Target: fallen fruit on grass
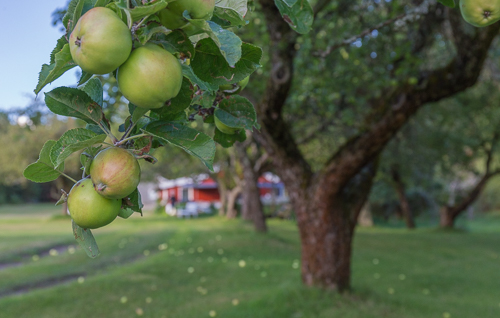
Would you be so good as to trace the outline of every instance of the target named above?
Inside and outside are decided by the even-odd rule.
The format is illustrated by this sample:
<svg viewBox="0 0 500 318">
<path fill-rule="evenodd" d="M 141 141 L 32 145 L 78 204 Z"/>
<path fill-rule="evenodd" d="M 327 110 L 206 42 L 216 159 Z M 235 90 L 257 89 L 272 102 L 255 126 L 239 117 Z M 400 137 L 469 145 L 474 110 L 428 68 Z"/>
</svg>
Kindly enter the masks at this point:
<svg viewBox="0 0 500 318">
<path fill-rule="evenodd" d="M 92 182 L 97 192 L 104 197 L 110 199 L 121 199 L 131 194 L 137 187 L 139 183 L 141 173 L 139 163 L 132 153 L 125 149 L 117 147 L 109 147 L 99 152 L 95 157 L 92 162 L 89 170 Z"/>
<path fill-rule="evenodd" d="M 67 204 L 70 215 L 74 222 L 79 226 L 86 229 L 95 229 L 106 225 L 112 222 L 117 216 L 121 208 L 121 200 L 115 199 L 107 199 L 97 193 L 94 188 L 91 179 L 86 178 L 77 182 L 72 188 L 68 196 Z"/>
<path fill-rule="evenodd" d="M 130 31 L 125 23 L 110 9 L 102 7 L 96 7 L 86 12 L 78 21 L 70 36 L 69 43 L 71 55 L 74 61 L 81 67 L 83 71 L 93 74 L 106 74 L 113 71 L 126 61 L 130 54 L 132 47 L 132 39 Z"/>
</svg>

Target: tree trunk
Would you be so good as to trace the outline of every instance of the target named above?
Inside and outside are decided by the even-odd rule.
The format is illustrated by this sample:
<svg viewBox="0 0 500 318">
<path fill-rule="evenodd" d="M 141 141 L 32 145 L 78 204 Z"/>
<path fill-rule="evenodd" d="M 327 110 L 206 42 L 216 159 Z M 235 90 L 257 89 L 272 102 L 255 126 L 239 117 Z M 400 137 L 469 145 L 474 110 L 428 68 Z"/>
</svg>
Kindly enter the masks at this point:
<svg viewBox="0 0 500 318">
<path fill-rule="evenodd" d="M 445 228 L 453 228 L 456 218 L 472 204 L 479 196 L 486 185 L 490 178 L 500 173 L 500 171 L 497 170 L 493 172 L 489 172 L 485 174 L 471 191 L 459 203 L 452 206 L 447 205 L 440 209 L 440 227 Z"/>
<path fill-rule="evenodd" d="M 350 218 L 346 217 L 350 214 L 342 210 L 343 203 L 341 198 L 336 199 L 338 205 L 329 208 L 325 207 L 321 208 L 310 204 L 314 204 L 309 199 L 293 205 L 298 215 L 310 214 L 312 209 L 316 209 L 315 212 L 320 214 L 324 219 L 310 220 L 314 223 L 306 225 L 304 221 L 299 221 L 299 225 L 302 245 L 302 279 L 305 284 L 309 286 L 322 286 L 327 289 L 342 291 L 349 289 L 350 283 L 350 275 L 353 229 Z"/>
<path fill-rule="evenodd" d="M 398 167 L 392 167 L 391 173 L 394 184 L 395 189 L 397 193 L 399 199 L 401 211 L 405 220 L 407 228 L 412 229 L 416 227 L 413 215 L 406 195 L 405 186 L 401 178 Z"/>
<path fill-rule="evenodd" d="M 440 227 L 443 228 L 454 228 L 454 226 L 455 220 L 458 215 L 453 215 L 452 212 L 448 206 L 447 206 L 440 208 Z"/>
<path fill-rule="evenodd" d="M 361 210 L 359 215 L 358 217 L 357 224 L 362 227 L 373 227 L 374 223 L 372 214 L 368 203 L 366 203 Z"/>
<path fill-rule="evenodd" d="M 243 169 L 242 201 L 242 218 L 245 220 L 252 221 L 257 232 L 267 232 L 267 228 L 265 216 L 263 212 L 263 206 L 260 197 L 260 191 L 258 187 L 258 180 L 259 174 L 254 170 L 254 166 L 242 144 L 236 144 L 235 147 L 237 151 L 238 157 Z"/>
<path fill-rule="evenodd" d="M 330 188 L 322 186 L 322 182 L 317 183 L 304 192 L 292 194 L 294 208 L 297 213 L 302 245 L 302 279 L 305 284 L 311 286 L 321 286 L 327 289 L 345 291 L 350 289 L 352 243 L 355 225 L 360 212 L 367 200 L 376 168 L 376 164 L 371 163 L 356 178 L 340 191 L 334 191 Z"/>
<path fill-rule="evenodd" d="M 323 167 L 315 171 L 303 155 L 290 128 L 293 123 L 287 122 L 284 115 L 285 104 L 289 97 L 294 76 L 297 35 L 282 18 L 273 0 L 258 0 L 265 19 L 270 42 L 268 55 L 270 67 L 266 87 L 256 108 L 261 128 L 255 135 L 271 157 L 278 173 L 285 184 L 297 217 L 302 242 L 302 276 L 304 283 L 342 291 L 350 288 L 350 262 L 352 237 L 356 220 L 370 190 L 376 165 L 372 164 L 386 145 L 401 128 L 423 105 L 451 96 L 472 86 L 476 83 L 484 64 L 491 44 L 500 29 L 498 24 L 472 31 L 463 29 L 463 20 L 457 10 L 446 11 L 452 31 L 450 40 L 455 44 L 456 52 L 447 65 L 433 69 L 426 69 L 416 75 L 419 85 L 408 85 L 406 81 L 400 81 L 396 87 L 386 87 L 378 97 L 366 94 L 367 108 L 372 111 L 361 119 L 364 124 L 358 134 L 350 137 L 333 151 Z M 415 42 L 413 53 L 418 54 L 432 43 L 431 38 L 427 36 L 440 27 L 444 18 L 442 10 L 435 10 L 433 6 L 428 14 L 422 15 Z M 372 173 L 363 173 L 370 169 Z"/>
<path fill-rule="evenodd" d="M 263 207 L 262 203 L 260 199 L 260 193 L 259 189 L 257 185 L 257 180 L 246 175 L 248 171 L 244 171 L 245 178 L 243 182 L 242 201 L 242 218 L 253 222 L 256 231 L 261 232 L 267 232 L 267 227 L 263 211 Z"/>
<path fill-rule="evenodd" d="M 227 192 L 227 204 L 226 217 L 229 219 L 236 218 L 237 216 L 236 201 L 238 196 L 241 192 L 241 188 L 242 187 L 238 186 L 228 191 Z"/>
<path fill-rule="evenodd" d="M 223 181 L 224 180 L 217 180 L 218 187 L 220 199 L 220 204 L 221 204 L 219 208 L 219 216 L 223 216 L 226 215 L 227 205 L 227 198 L 228 194 L 227 193 L 228 191 L 226 186 Z"/>
</svg>

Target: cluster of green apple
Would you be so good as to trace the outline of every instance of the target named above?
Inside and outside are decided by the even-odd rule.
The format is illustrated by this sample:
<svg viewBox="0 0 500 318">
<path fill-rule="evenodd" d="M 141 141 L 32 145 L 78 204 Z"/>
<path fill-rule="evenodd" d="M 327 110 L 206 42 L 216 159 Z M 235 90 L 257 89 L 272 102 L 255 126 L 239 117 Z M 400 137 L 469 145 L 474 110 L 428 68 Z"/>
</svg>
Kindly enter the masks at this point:
<svg viewBox="0 0 500 318">
<path fill-rule="evenodd" d="M 147 109 L 160 108 L 170 99 L 176 96 L 180 91 L 183 77 L 181 65 L 178 59 L 169 52 L 154 44 L 148 44 L 132 50 L 132 35 L 126 24 L 110 9 L 102 7 L 96 7 L 85 13 L 78 21 L 71 35 L 69 41 L 72 58 L 85 72 L 92 74 L 107 74 L 116 70 L 119 89 L 126 98 L 136 106 Z"/>
<path fill-rule="evenodd" d="M 112 222 L 118 215 L 121 209 L 122 203 L 122 199 L 128 196 L 135 190 L 139 183 L 141 173 L 139 164 L 133 153 L 126 149 L 118 147 L 108 147 L 97 154 L 91 163 L 89 171 L 90 176 L 79 181 L 72 187 L 67 199 L 68 208 L 71 217 L 76 224 L 83 228 L 95 229 L 106 225 Z"/>
<path fill-rule="evenodd" d="M 460 0 L 460 4 L 459 4 L 462 15 L 465 21 L 477 27 L 484 27 L 492 24 L 500 20 L 500 0 Z"/>
<path fill-rule="evenodd" d="M 147 44 L 134 49 L 131 32 L 126 24 L 110 9 L 102 7 L 95 7 L 84 14 L 78 21 L 69 39 L 70 50 L 73 61 L 80 66 L 82 70 L 90 74 L 102 75 L 117 71 L 118 86 L 123 95 L 132 103 L 140 108 L 151 109 L 163 107 L 167 101 L 175 97 L 180 91 L 183 78 L 181 63 L 174 55 L 155 44 Z M 72 187 L 67 199 L 68 209 L 74 222 L 82 228 L 95 229 L 111 223 L 118 215 L 122 206 L 122 199 L 130 195 L 139 184 L 141 172 L 136 157 L 130 150 L 112 146 L 101 151 L 94 157 L 89 170 L 90 176 L 79 181 Z M 209 20 L 212 16 L 215 4 L 215 0 L 178 0 L 171 3 L 158 14 L 163 25 L 171 30 L 189 27 L 189 23 L 182 16 L 186 9 L 192 18 Z M 247 83 L 247 79 L 235 87 L 231 86 L 221 88 L 233 93 L 239 92 Z M 226 130 L 236 133 L 228 126 Z"/>
</svg>

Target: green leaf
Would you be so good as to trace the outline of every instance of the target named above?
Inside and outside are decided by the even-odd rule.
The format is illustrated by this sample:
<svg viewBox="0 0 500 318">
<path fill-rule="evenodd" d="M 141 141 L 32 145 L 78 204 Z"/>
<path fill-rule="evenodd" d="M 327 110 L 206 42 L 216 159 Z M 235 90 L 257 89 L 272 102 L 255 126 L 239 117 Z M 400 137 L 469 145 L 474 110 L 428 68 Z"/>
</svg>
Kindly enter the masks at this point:
<svg viewBox="0 0 500 318">
<path fill-rule="evenodd" d="M 98 0 L 96 1 L 95 2 L 94 7 L 104 7 L 112 0 Z"/>
<path fill-rule="evenodd" d="M 54 55 L 55 62 L 50 64 L 51 65 L 44 64 L 39 74 L 39 78 L 38 83 L 34 91 L 36 95 L 48 84 L 54 81 L 61 76 L 67 71 L 77 65 L 72 59 L 68 43 L 67 45 L 66 43 L 59 52 Z"/>
<path fill-rule="evenodd" d="M 73 30 L 81 16 L 82 16 L 88 11 L 93 8 L 96 2 L 96 0 L 79 0 L 74 10 L 72 19 L 71 28 L 67 33 L 70 34 Z"/>
<path fill-rule="evenodd" d="M 178 123 L 172 122 L 157 121 L 151 123 L 142 131 L 153 136 L 165 143 L 169 143 L 183 149 L 188 153 L 200 159 L 209 169 L 213 171 L 213 162 L 215 154 L 215 143 L 209 136 L 204 133 Z"/>
<path fill-rule="evenodd" d="M 124 1 L 117 2 L 117 7 L 125 11 L 130 12 L 131 17 L 134 22 L 138 21 L 143 18 L 148 16 L 154 14 L 167 7 L 168 3 L 164 0 L 159 0 L 144 6 L 137 6 L 132 9 L 128 9 L 126 3 L 122 2 Z"/>
<path fill-rule="evenodd" d="M 75 9 L 78 4 L 79 0 L 71 0 L 68 5 L 68 7 L 64 16 L 62 20 L 63 26 L 66 27 L 67 33 L 68 34 L 70 34 L 73 29 L 73 28 L 76 23 L 72 21 L 74 14 Z"/>
<path fill-rule="evenodd" d="M 93 159 L 102 148 L 102 145 L 100 145 L 96 147 L 89 147 L 84 150 L 80 156 L 80 161 L 84 170 L 87 175 L 88 170 L 89 171 L 91 163 Z"/>
<path fill-rule="evenodd" d="M 275 3 L 281 14 L 283 18 L 290 26 L 294 30 L 298 33 L 302 34 L 306 34 L 311 30 L 314 17 L 313 9 L 310 4 L 307 0 L 296 0 L 292 1 L 288 0 L 275 0 Z"/>
<path fill-rule="evenodd" d="M 39 158 L 35 163 L 31 164 L 25 169 L 23 173 L 24 177 L 31 181 L 38 183 L 49 182 L 59 178 L 60 172 L 64 170 L 64 163 L 55 168 L 50 159 L 50 152 L 52 148 L 57 142 L 53 140 L 48 140 L 42 148 L 40 153 Z"/>
<path fill-rule="evenodd" d="M 137 212 L 142 214 L 142 210 L 143 206 L 141 197 L 140 193 L 137 188 L 130 195 L 123 199 L 122 200 L 122 210 L 130 210 L 134 212 Z"/>
<path fill-rule="evenodd" d="M 189 22 L 194 26 L 209 35 L 210 39 L 215 43 L 219 50 L 222 55 L 229 65 L 229 66 L 234 67 L 236 63 L 240 60 L 242 53 L 242 42 L 240 38 L 235 34 L 231 31 L 223 29 L 222 27 L 214 22 L 210 21 L 206 21 L 202 19 L 190 19 L 184 15 Z"/>
<path fill-rule="evenodd" d="M 60 198 L 55 204 L 55 206 L 61 205 L 67 202 L 67 199 L 68 195 L 64 190 L 60 190 L 62 191 L 62 194 Z"/>
<path fill-rule="evenodd" d="M 148 109 L 139 107 L 135 107 L 135 108 L 132 114 L 131 118 L 133 123 L 137 123 L 141 118 L 142 117 L 150 110 Z"/>
<path fill-rule="evenodd" d="M 56 61 L 56 54 L 60 52 L 68 42 L 65 35 L 62 36 L 62 37 L 57 40 L 57 42 L 56 46 L 53 50 L 50 55 L 50 64 L 54 64 Z"/>
<path fill-rule="evenodd" d="M 91 124 L 86 124 L 85 129 L 92 131 L 97 134 L 105 134 L 105 133 L 99 125 Z"/>
<path fill-rule="evenodd" d="M 238 95 L 233 95 L 228 98 L 224 99 L 220 102 L 219 107 L 215 111 L 214 115 L 224 124 L 232 128 L 242 128 L 250 130 L 252 129 L 256 122 L 256 113 L 254 107 L 250 101 L 243 97 Z"/>
<path fill-rule="evenodd" d="M 448 7 L 453 8 L 455 7 L 455 1 L 453 0 L 438 0 L 438 2 Z"/>
<path fill-rule="evenodd" d="M 191 66 L 184 64 L 182 64 L 182 66 L 183 76 L 187 77 L 192 83 L 198 86 L 201 90 L 206 91 L 211 91 L 213 92 L 218 90 L 219 89 L 219 85 L 206 82 L 202 80 L 195 75 L 193 70 Z"/>
<path fill-rule="evenodd" d="M 127 208 L 125 209 L 121 209 L 119 213 L 118 212 L 118 217 L 125 219 L 127 219 L 135 212 L 132 210 Z"/>
<path fill-rule="evenodd" d="M 260 62 L 262 55 L 262 50 L 259 48 L 250 44 L 243 43 L 242 48 L 242 57 L 234 67 L 230 67 L 219 53 L 218 48 L 211 39 L 204 39 L 197 42 L 195 59 L 191 62 L 191 66 L 195 75 L 203 81 L 217 86 L 236 83 L 242 80 L 254 72 L 260 66 Z"/>
<path fill-rule="evenodd" d="M 241 17 L 245 17 L 247 13 L 248 9 L 248 1 L 246 0 L 216 0 L 215 3 L 216 11 L 219 7 L 219 9 L 229 9 L 237 12 Z"/>
<path fill-rule="evenodd" d="M 153 36 L 157 36 L 160 34 L 167 35 L 171 33 L 172 31 L 163 26 L 158 20 L 158 17 L 154 16 L 150 19 L 153 21 L 146 21 L 143 26 L 137 29 L 136 33 L 135 33 L 140 43 L 144 45 L 148 42 L 150 42 Z"/>
<path fill-rule="evenodd" d="M 95 144 L 101 143 L 105 140 L 107 136 L 101 134 L 97 134 L 92 131 L 82 128 L 76 128 L 68 131 L 64 133 L 52 148 L 50 154 L 50 159 L 54 166 L 58 166 L 73 153 L 91 146 Z"/>
<path fill-rule="evenodd" d="M 213 92 L 207 91 L 203 91 L 202 94 L 196 94 L 192 101 L 192 105 L 200 105 L 204 108 L 209 108 L 213 106 L 214 104 L 215 99 L 217 96 L 217 94 Z"/>
<path fill-rule="evenodd" d="M 247 23 L 239 13 L 231 9 L 227 8 L 223 8 L 215 7 L 214 14 L 214 15 L 223 20 L 228 22 L 229 25 L 233 27 L 236 26 L 245 26 Z"/>
<path fill-rule="evenodd" d="M 218 129 L 216 127 L 214 137 L 214 141 L 220 144 L 222 147 L 227 148 L 232 147 L 235 142 L 238 141 L 242 142 L 246 140 L 246 135 L 245 130 L 242 129 L 234 134 L 226 134 L 222 132 Z"/>
<path fill-rule="evenodd" d="M 80 89 L 87 93 L 88 96 L 102 107 L 103 103 L 103 89 L 102 84 L 99 78 L 94 77 L 90 80 L 82 87 Z"/>
<path fill-rule="evenodd" d="M 84 229 L 79 226 L 72 220 L 73 233 L 76 240 L 89 257 L 96 258 L 100 253 L 99 249 L 90 229 Z"/>
<path fill-rule="evenodd" d="M 157 34 L 155 38 L 152 42 L 160 45 L 166 50 L 173 54 L 178 52 L 182 55 L 190 59 L 194 58 L 195 51 L 194 47 L 191 41 L 188 36 L 184 31 L 180 30 L 173 30 L 168 35 L 162 34 Z"/>
<path fill-rule="evenodd" d="M 162 119 L 166 116 L 172 114 L 176 114 L 184 110 L 190 106 L 192 98 L 194 91 L 192 86 L 190 82 L 187 78 L 183 78 L 181 89 L 177 96 L 170 100 L 168 104 L 162 107 L 157 109 L 152 109 L 155 113 L 159 114 Z"/>
<path fill-rule="evenodd" d="M 59 87 L 45 94 L 45 102 L 48 108 L 55 114 L 70 117 L 80 118 L 81 119 L 88 123 L 92 123 L 99 124 L 103 116 L 101 107 L 90 97 L 83 91 L 75 88 Z"/>
<path fill-rule="evenodd" d="M 85 83 L 90 79 L 92 78 L 93 74 L 89 73 L 86 72 L 82 70 L 82 72 L 79 80 L 77 84 L 77 86 L 79 86 Z"/>
</svg>

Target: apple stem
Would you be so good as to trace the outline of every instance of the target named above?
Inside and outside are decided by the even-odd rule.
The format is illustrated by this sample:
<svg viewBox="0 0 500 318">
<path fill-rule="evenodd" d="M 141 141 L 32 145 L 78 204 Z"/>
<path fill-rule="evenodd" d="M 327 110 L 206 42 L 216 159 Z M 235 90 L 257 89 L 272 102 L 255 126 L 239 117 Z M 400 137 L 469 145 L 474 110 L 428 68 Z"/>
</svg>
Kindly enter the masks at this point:
<svg viewBox="0 0 500 318">
<path fill-rule="evenodd" d="M 60 174 L 67 178 L 75 183 L 77 183 L 77 181 L 68 175 L 63 172 L 60 171 L 55 169 L 55 171 L 59 172 Z"/>
<path fill-rule="evenodd" d="M 157 163 L 158 161 L 159 160 L 154 157 L 150 155 L 146 155 L 138 156 L 136 154 L 135 158 L 138 159 L 144 159 L 149 162 L 153 164 Z"/>
<path fill-rule="evenodd" d="M 120 141 L 124 139 L 129 137 L 129 135 L 132 131 L 135 126 L 136 123 L 132 122 L 132 120 L 130 120 L 131 124 L 126 131 L 122 137 Z"/>
<path fill-rule="evenodd" d="M 81 45 L 81 40 L 78 36 L 76 41 L 75 39 L 75 46 L 76 44 L 79 48 Z"/>
<path fill-rule="evenodd" d="M 126 138 L 123 139 L 118 142 L 115 142 L 115 146 L 119 146 L 130 140 L 136 139 L 138 138 L 150 136 L 149 134 L 138 134 L 140 135 L 136 135 Z"/>
<path fill-rule="evenodd" d="M 99 192 L 101 192 L 106 189 L 106 185 L 105 185 L 101 183 L 100 182 L 97 186 L 96 184 L 96 190 Z"/>
<path fill-rule="evenodd" d="M 114 143 L 116 143 L 117 139 L 109 130 L 104 124 L 100 123 L 99 122 L 99 126 L 111 140 Z"/>
</svg>

